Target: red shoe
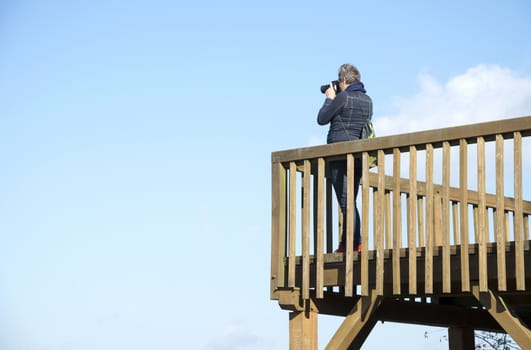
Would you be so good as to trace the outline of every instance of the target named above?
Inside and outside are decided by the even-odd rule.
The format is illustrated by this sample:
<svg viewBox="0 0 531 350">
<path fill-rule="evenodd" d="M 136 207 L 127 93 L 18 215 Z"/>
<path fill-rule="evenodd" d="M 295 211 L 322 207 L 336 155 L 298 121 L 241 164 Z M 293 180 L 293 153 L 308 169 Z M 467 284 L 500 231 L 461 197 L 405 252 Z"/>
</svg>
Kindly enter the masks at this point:
<svg viewBox="0 0 531 350">
<path fill-rule="evenodd" d="M 345 251 L 345 246 L 341 245 L 339 245 L 337 249 L 333 252 L 336 253 L 344 253 Z"/>
<path fill-rule="evenodd" d="M 338 253 L 344 253 L 345 251 L 345 247 L 343 245 L 339 245 L 337 249 L 333 252 Z M 360 244 L 356 247 L 355 247 L 354 251 L 361 252 L 362 250 L 362 245 Z"/>
</svg>

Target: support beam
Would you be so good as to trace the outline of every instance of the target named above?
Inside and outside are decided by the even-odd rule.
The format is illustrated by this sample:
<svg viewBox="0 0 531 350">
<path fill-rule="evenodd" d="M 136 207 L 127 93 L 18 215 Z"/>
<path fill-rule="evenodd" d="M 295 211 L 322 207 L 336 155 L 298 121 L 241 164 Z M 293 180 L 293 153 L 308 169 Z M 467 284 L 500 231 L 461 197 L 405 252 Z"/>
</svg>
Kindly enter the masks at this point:
<svg viewBox="0 0 531 350">
<path fill-rule="evenodd" d="M 527 349 L 531 348 L 531 331 L 522 324 L 519 319 L 513 316 L 504 301 L 497 293 L 490 289 L 486 292 L 480 292 L 478 285 L 473 285 L 472 292 L 476 298 L 487 310 L 500 325 L 518 344 L 523 349 Z"/>
<path fill-rule="evenodd" d="M 318 314 L 316 309 L 310 307 L 311 301 L 309 300 L 305 300 L 306 306 L 304 311 L 294 311 L 289 313 L 289 331 L 290 341 L 289 350 L 318 350 L 318 330 L 317 326 Z"/>
<path fill-rule="evenodd" d="M 464 350 L 475 349 L 474 329 L 467 327 L 451 327 L 448 329 L 449 347 L 450 350 Z"/>
<path fill-rule="evenodd" d="M 326 347 L 325 350 L 346 350 L 359 349 L 376 323 L 376 318 L 372 317 L 374 312 L 378 307 L 383 297 L 379 295 L 376 290 L 371 290 L 370 296 L 362 296 L 340 326 Z"/>
<path fill-rule="evenodd" d="M 470 328 L 492 332 L 502 332 L 504 331 L 486 310 L 464 306 L 460 306 L 453 303 L 449 304 L 412 302 L 397 300 L 386 298 L 381 303 L 378 309 L 375 313 L 376 318 L 380 321 L 413 324 L 447 328 L 447 327 Z"/>
</svg>

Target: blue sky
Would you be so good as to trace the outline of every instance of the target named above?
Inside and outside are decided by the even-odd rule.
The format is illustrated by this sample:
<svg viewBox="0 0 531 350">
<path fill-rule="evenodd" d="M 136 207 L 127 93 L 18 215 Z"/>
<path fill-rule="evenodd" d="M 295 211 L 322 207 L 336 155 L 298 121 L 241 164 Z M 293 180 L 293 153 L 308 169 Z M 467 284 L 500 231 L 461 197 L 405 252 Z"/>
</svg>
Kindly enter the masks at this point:
<svg viewBox="0 0 531 350">
<path fill-rule="evenodd" d="M 316 114 L 324 99 L 317 88 L 337 76 L 338 65 L 347 62 L 357 65 L 374 104 L 374 120 L 379 136 L 531 114 L 531 3 L 526 0 L 489 1 L 399 2 L 391 1 L 349 2 L 277 1 L 255 4 L 245 1 L 198 1 L 188 5 L 173 1 L 23 1 L 0 0 L 0 273 L 0 348 L 5 350 L 116 349 L 191 349 L 212 350 L 287 349 L 289 315 L 269 299 L 270 209 L 270 152 L 324 143 L 327 129 L 316 125 Z M 378 323 L 363 349 L 440 349 L 448 348 L 439 329 Z M 319 320 L 321 349 L 341 320 L 323 316 Z M 424 332 L 434 332 L 425 340 Z"/>
</svg>

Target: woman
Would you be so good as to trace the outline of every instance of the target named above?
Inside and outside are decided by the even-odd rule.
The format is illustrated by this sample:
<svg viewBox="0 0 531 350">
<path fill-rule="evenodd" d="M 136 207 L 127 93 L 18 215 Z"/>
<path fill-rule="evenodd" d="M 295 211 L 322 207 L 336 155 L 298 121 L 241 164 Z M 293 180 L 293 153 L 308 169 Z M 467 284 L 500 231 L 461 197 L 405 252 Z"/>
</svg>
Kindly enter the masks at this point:
<svg viewBox="0 0 531 350">
<path fill-rule="evenodd" d="M 372 116 L 372 99 L 367 95 L 363 84 L 360 80 L 360 74 L 357 68 L 350 64 L 344 64 L 340 66 L 338 75 L 339 91 L 335 92 L 333 82 L 325 92 L 326 98 L 318 114 L 317 120 L 319 125 L 330 124 L 327 139 L 328 144 L 337 142 L 350 141 L 359 139 L 364 122 Z M 329 171 L 331 180 L 343 217 L 343 228 L 340 242 L 336 252 L 344 252 L 346 247 L 346 215 L 347 193 L 347 167 L 346 160 L 329 161 Z M 354 201 L 355 214 L 353 218 L 354 236 L 354 250 L 361 251 L 360 218 L 356 202 L 362 170 L 361 161 L 356 158 L 354 166 Z"/>
</svg>

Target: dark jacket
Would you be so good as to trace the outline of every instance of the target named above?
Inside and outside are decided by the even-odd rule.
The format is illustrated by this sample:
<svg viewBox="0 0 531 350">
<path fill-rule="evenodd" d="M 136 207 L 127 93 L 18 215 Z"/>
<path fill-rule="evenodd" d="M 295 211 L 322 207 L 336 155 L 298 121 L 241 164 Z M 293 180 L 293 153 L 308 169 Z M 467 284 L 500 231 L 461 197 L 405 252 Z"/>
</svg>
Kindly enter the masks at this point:
<svg viewBox="0 0 531 350">
<path fill-rule="evenodd" d="M 327 143 L 331 143 L 355 140 L 360 138 L 361 131 L 366 119 L 372 117 L 372 99 L 367 95 L 362 83 L 358 82 L 350 85 L 346 90 L 337 94 L 334 100 L 327 98 L 319 111 L 317 121 L 319 125 L 325 125 L 330 123 L 330 126 L 327 137 Z"/>
</svg>

